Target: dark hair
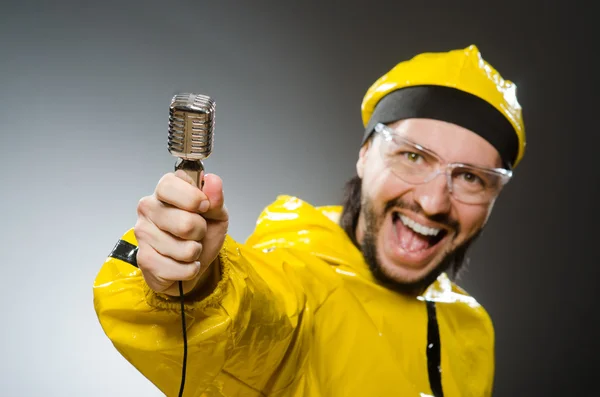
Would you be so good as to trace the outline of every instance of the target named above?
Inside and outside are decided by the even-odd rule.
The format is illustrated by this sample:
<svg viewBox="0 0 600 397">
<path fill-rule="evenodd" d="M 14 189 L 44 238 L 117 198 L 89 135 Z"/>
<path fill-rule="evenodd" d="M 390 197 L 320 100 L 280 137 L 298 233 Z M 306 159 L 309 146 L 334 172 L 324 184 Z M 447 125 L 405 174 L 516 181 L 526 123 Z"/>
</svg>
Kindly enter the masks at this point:
<svg viewBox="0 0 600 397">
<path fill-rule="evenodd" d="M 340 221 L 340 225 L 354 244 L 360 249 L 360 245 L 356 238 L 356 229 L 361 208 L 361 199 L 362 179 L 356 175 L 346 182 L 344 190 L 344 194 L 342 204 L 342 211 Z"/>
<path fill-rule="evenodd" d="M 361 209 L 362 197 L 362 178 L 355 176 L 346 182 L 344 192 L 342 203 L 342 210 L 340 220 L 340 225 L 357 248 L 362 251 L 362 247 L 358 242 L 356 238 L 356 230 Z M 472 237 L 460 247 L 455 250 L 447 259 L 447 263 L 443 264 L 440 270 L 448 272 L 448 276 L 453 280 L 457 278 L 461 269 L 466 261 L 466 256 L 468 249 L 471 245 L 481 234 L 481 230 Z"/>
</svg>

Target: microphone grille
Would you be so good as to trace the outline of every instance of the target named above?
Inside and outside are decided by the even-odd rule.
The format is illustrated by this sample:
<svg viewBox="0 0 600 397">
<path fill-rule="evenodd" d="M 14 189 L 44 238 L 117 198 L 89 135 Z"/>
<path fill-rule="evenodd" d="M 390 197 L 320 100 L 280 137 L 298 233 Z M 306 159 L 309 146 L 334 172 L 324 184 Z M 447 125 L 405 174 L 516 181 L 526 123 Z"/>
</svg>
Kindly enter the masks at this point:
<svg viewBox="0 0 600 397">
<path fill-rule="evenodd" d="M 215 124 L 215 102 L 208 96 L 190 93 L 182 93 L 176 95 L 172 98 L 169 110 L 168 145 L 168 149 L 170 153 L 180 158 L 188 160 L 201 160 L 208 157 L 211 154 L 213 145 L 213 136 Z"/>
</svg>

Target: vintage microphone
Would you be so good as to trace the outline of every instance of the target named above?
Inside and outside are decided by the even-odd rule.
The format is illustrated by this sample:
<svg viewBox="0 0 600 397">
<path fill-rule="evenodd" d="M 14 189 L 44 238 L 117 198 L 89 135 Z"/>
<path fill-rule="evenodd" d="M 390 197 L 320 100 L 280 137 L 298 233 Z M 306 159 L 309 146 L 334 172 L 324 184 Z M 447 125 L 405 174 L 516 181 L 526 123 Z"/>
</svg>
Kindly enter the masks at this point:
<svg viewBox="0 0 600 397">
<path fill-rule="evenodd" d="M 191 177 L 198 188 L 202 189 L 204 184 L 204 167 L 202 160 L 210 156 L 212 151 L 215 122 L 215 102 L 208 96 L 190 93 L 181 93 L 173 97 L 169 108 L 168 151 L 178 159 L 174 167 L 176 171 L 181 169 Z M 187 356 L 187 338 L 184 308 L 184 298 L 182 281 L 178 281 L 181 304 L 181 312 L 184 347 L 181 384 L 179 394 L 182 397 L 185 383 Z"/>
</svg>

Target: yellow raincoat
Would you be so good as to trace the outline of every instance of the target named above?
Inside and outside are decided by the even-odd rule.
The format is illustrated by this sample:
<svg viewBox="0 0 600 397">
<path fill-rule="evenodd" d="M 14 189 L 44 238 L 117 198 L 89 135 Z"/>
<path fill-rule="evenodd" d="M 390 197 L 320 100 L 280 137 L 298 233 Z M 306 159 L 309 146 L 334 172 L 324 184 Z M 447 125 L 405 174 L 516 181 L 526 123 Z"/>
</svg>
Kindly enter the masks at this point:
<svg viewBox="0 0 600 397">
<path fill-rule="evenodd" d="M 398 396 L 409 397 L 440 396 L 440 388 L 445 397 L 491 396 L 494 370 L 494 332 L 489 316 L 477 302 L 443 275 L 420 298 L 409 298 L 381 287 L 374 280 L 361 254 L 337 223 L 341 208 L 332 206 L 316 208 L 294 197 L 281 196 L 260 215 L 255 231 L 243 245 L 228 236 L 220 254 L 222 279 L 209 297 L 186 303 L 188 358 L 185 396 Z M 122 355 L 168 396 L 176 396 L 180 387 L 183 347 L 179 299 L 157 294 L 149 289 L 135 263 L 133 252 L 136 242 L 132 230 L 124 235 L 102 267 L 94 283 L 94 303 L 102 328 Z"/>
</svg>

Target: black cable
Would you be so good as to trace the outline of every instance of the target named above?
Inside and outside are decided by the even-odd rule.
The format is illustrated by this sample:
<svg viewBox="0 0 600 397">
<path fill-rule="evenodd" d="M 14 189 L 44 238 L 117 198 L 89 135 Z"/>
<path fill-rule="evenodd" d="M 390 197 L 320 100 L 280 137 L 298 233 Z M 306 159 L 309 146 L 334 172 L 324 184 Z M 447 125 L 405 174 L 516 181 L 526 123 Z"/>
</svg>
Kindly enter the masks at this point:
<svg viewBox="0 0 600 397">
<path fill-rule="evenodd" d="M 179 281 L 179 289 L 181 305 L 182 330 L 183 334 L 184 348 L 183 358 L 182 373 L 180 389 L 179 393 L 179 397 L 182 397 L 185 383 L 186 372 L 187 354 L 187 340 L 186 327 L 184 307 L 184 298 L 182 281 Z"/>
</svg>

